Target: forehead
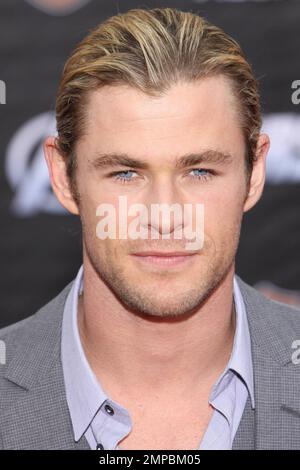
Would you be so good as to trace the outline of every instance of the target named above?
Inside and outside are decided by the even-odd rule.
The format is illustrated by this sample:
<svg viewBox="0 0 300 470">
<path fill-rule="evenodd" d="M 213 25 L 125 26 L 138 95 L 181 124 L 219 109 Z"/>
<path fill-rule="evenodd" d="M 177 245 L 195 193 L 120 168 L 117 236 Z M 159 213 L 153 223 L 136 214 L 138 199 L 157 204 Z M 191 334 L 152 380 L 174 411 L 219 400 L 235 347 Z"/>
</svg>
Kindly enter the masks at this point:
<svg viewBox="0 0 300 470">
<path fill-rule="evenodd" d="M 215 76 L 190 83 L 180 83 L 172 85 L 168 91 L 158 97 L 154 97 L 144 93 L 137 89 L 126 85 L 109 86 L 105 86 L 91 92 L 89 98 L 87 106 L 87 118 L 92 120 L 97 119 L 108 126 L 117 121 L 125 124 L 135 121 L 167 119 L 186 117 L 193 116 L 198 116 L 208 111 L 214 111 L 221 110 L 223 106 L 232 108 L 236 105 L 229 80 L 223 76 Z"/>
<path fill-rule="evenodd" d="M 141 154 L 146 155 L 149 150 L 153 159 L 156 151 L 161 157 L 164 150 L 169 154 L 173 149 L 179 153 L 191 150 L 197 140 L 199 146 L 222 147 L 231 140 L 235 140 L 235 146 L 242 140 L 237 111 L 237 105 L 229 80 L 222 76 L 216 76 L 189 83 L 179 83 L 171 86 L 169 90 L 159 97 L 150 96 L 134 88 L 124 85 L 106 86 L 91 92 L 86 106 L 85 125 L 85 132 L 81 140 L 86 150 L 121 151 L 137 154 L 139 149 Z"/>
</svg>

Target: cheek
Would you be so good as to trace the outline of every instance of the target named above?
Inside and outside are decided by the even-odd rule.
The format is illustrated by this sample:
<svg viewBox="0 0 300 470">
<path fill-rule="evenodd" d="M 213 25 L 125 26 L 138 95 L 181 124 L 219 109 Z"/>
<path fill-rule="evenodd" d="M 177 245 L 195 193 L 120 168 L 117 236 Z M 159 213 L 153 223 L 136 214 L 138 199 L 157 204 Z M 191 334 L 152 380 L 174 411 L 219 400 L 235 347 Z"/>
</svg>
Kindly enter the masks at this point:
<svg viewBox="0 0 300 470">
<path fill-rule="evenodd" d="M 242 189 L 238 188 L 234 191 L 224 191 L 223 196 L 221 197 L 211 198 L 206 200 L 204 206 L 205 213 L 204 218 L 204 228 L 205 236 L 212 241 L 214 245 L 230 246 L 235 243 L 240 231 L 240 226 L 243 214 L 243 206 Z"/>
<path fill-rule="evenodd" d="M 99 183 L 97 184 L 94 182 L 90 182 L 89 186 L 82 186 L 80 193 L 80 216 L 87 229 L 87 226 L 90 232 L 91 228 L 96 234 L 96 227 L 99 221 L 105 217 L 108 213 L 103 211 L 107 210 L 105 208 L 109 207 L 109 214 L 111 214 L 114 208 L 117 215 L 118 213 L 118 200 L 116 197 L 112 197 L 106 190 L 106 192 L 101 188 Z M 115 218 L 118 220 L 118 217 Z M 103 207 L 101 208 L 101 204 Z M 102 211 L 100 212 L 100 208 Z"/>
</svg>

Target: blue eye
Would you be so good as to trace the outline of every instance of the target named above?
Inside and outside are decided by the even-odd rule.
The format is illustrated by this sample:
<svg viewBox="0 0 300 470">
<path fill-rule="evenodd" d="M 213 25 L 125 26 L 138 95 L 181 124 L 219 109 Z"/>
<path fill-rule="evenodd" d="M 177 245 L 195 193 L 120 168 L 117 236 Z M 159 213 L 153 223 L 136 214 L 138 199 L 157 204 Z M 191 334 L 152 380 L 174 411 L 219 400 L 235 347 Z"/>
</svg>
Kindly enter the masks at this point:
<svg viewBox="0 0 300 470">
<path fill-rule="evenodd" d="M 209 170 L 201 169 L 195 169 L 191 170 L 191 173 L 194 172 L 196 173 L 193 176 L 198 179 L 202 179 L 205 180 L 211 178 L 213 174 L 213 172 Z"/>
<path fill-rule="evenodd" d="M 133 179 L 132 176 L 132 174 L 136 173 L 135 171 L 131 170 L 123 170 L 125 171 L 121 171 L 112 173 L 113 178 L 124 183 L 129 182 Z"/>
<path fill-rule="evenodd" d="M 122 171 L 113 172 L 109 175 L 114 178 L 113 179 L 122 183 L 129 183 L 133 181 L 134 178 L 135 180 L 136 171 L 132 170 L 124 170 Z M 207 180 L 211 178 L 213 176 L 214 172 L 210 170 L 195 168 L 197 169 L 192 169 L 189 174 L 195 179 L 202 180 Z M 191 173 L 195 173 L 193 174 L 191 175 Z"/>
</svg>

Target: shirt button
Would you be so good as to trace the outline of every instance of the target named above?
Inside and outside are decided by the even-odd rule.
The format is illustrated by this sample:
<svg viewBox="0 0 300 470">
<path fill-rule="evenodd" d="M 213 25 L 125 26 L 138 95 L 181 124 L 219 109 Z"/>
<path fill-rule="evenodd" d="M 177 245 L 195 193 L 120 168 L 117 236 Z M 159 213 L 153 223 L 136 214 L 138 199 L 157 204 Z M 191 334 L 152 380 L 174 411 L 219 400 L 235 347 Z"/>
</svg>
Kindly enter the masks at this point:
<svg viewBox="0 0 300 470">
<path fill-rule="evenodd" d="M 104 450 L 104 446 L 100 443 L 98 443 L 96 447 L 96 450 Z"/>
<path fill-rule="evenodd" d="M 110 405 L 106 404 L 105 407 L 105 411 L 110 415 L 114 415 L 114 411 L 112 407 Z"/>
</svg>

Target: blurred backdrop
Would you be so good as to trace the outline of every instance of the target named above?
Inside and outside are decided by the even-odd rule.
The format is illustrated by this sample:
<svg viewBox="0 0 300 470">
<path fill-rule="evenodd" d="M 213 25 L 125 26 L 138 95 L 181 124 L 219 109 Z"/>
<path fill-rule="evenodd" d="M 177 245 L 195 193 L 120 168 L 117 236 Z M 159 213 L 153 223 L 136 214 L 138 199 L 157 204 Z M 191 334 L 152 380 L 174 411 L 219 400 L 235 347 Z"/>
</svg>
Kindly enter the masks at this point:
<svg viewBox="0 0 300 470">
<path fill-rule="evenodd" d="M 158 7 L 167 6 L 197 12 L 223 29 L 240 42 L 259 80 L 265 129 L 272 139 L 267 168 L 267 181 L 263 196 L 257 206 L 245 215 L 237 261 L 237 272 L 244 280 L 260 289 L 268 296 L 300 307 L 300 103 L 300 0 L 177 0 L 173 1 L 93 0 L 0 0 L 0 244 L 0 328 L 32 314 L 61 290 L 75 275 L 81 263 L 81 228 L 77 218 L 67 214 L 55 199 L 51 191 L 42 149 L 44 137 L 55 132 L 54 106 L 57 87 L 64 63 L 74 47 L 96 24 L 111 15 L 138 7 Z"/>
</svg>

